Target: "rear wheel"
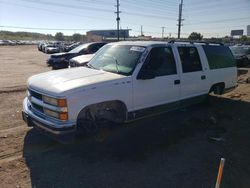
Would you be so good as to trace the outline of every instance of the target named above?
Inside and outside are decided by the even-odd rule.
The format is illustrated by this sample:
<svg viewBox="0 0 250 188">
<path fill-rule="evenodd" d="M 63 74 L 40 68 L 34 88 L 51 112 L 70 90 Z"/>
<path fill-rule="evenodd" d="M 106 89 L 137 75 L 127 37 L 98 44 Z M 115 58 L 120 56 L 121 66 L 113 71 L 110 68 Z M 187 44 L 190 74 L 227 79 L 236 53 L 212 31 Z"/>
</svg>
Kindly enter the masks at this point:
<svg viewBox="0 0 250 188">
<path fill-rule="evenodd" d="M 224 84 L 220 83 L 222 84 L 217 84 L 213 86 L 213 90 L 214 94 L 218 95 L 222 95 L 224 91 Z"/>
<path fill-rule="evenodd" d="M 214 93 L 216 95 L 222 95 L 224 92 L 225 84 L 223 83 L 218 83 L 214 85 L 213 85 L 210 90 L 209 93 Z M 204 102 L 206 104 L 211 104 L 213 105 L 218 102 L 215 101 L 217 101 L 215 96 L 208 94 L 205 99 Z"/>
</svg>

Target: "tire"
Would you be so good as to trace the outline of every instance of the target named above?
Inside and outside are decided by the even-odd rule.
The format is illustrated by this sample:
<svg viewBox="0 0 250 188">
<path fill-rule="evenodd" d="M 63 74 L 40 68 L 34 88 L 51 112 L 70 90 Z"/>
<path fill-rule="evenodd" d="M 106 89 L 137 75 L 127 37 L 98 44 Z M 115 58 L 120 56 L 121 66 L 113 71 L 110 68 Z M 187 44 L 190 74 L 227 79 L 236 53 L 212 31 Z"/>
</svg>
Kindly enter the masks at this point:
<svg viewBox="0 0 250 188">
<path fill-rule="evenodd" d="M 93 116 L 90 111 L 89 109 L 87 110 L 86 111 L 84 117 L 83 117 L 79 119 L 78 119 L 77 123 L 77 127 L 78 131 L 83 132 L 89 133 L 93 134 L 98 132 L 99 128 L 99 126 L 97 120 Z"/>
<path fill-rule="evenodd" d="M 224 91 L 224 87 L 223 84 L 216 84 L 215 86 L 214 84 L 213 90 L 214 94 L 218 95 L 222 95 Z"/>
</svg>

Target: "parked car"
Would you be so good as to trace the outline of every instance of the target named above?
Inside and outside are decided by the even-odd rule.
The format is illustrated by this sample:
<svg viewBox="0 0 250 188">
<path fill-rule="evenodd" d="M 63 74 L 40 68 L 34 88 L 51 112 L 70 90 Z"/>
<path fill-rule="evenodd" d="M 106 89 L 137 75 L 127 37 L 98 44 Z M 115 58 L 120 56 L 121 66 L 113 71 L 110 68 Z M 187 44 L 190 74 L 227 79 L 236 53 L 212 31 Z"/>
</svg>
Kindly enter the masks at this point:
<svg viewBox="0 0 250 188">
<path fill-rule="evenodd" d="M 95 54 L 87 54 L 83 55 L 77 56 L 69 60 L 69 67 L 75 67 L 84 66 L 92 59 Z"/>
<path fill-rule="evenodd" d="M 11 40 L 1 40 L 0 43 L 0 45 L 12 45 L 10 46 L 16 45 L 16 42 L 15 42 Z"/>
<path fill-rule="evenodd" d="M 45 53 L 45 48 L 49 45 L 51 44 L 49 43 L 43 43 L 41 46 L 41 51 Z"/>
<path fill-rule="evenodd" d="M 46 46 L 44 52 L 48 54 L 50 54 L 59 53 L 60 51 L 59 45 L 57 44 L 50 44 Z"/>
<path fill-rule="evenodd" d="M 187 42 L 183 43 L 171 42 L 148 42 L 139 41 L 137 42 L 120 42 L 107 44 L 101 49 L 96 54 L 87 65 L 87 67 L 81 67 L 39 74 L 29 78 L 27 96 L 24 100 L 23 105 L 23 120 L 30 126 L 32 126 L 55 138 L 60 139 L 73 137 L 79 130 L 92 131 L 96 131 L 101 124 L 102 120 L 118 123 L 123 123 L 171 110 L 202 101 L 211 91 L 218 95 L 232 90 L 236 87 L 237 81 L 237 70 L 233 56 L 229 48 L 221 45 L 202 43 L 191 43 Z"/>
<path fill-rule="evenodd" d="M 92 54 L 96 52 L 100 48 L 107 43 L 101 42 L 95 42 L 93 43 L 89 43 L 83 44 L 79 46 L 68 52 L 58 53 L 51 55 L 51 57 L 47 60 L 47 64 L 50 66 L 52 66 L 52 69 L 57 69 L 68 68 L 69 64 L 69 60 L 74 57 L 85 54 Z"/>
<path fill-rule="evenodd" d="M 38 50 L 41 51 L 42 51 L 42 44 L 43 46 L 44 42 L 39 42 L 37 45 Z"/>
<path fill-rule="evenodd" d="M 234 46 L 230 47 L 231 50 L 236 60 L 237 66 L 245 66 L 250 65 L 250 46 L 246 45 L 243 45 L 239 46 Z"/>
</svg>

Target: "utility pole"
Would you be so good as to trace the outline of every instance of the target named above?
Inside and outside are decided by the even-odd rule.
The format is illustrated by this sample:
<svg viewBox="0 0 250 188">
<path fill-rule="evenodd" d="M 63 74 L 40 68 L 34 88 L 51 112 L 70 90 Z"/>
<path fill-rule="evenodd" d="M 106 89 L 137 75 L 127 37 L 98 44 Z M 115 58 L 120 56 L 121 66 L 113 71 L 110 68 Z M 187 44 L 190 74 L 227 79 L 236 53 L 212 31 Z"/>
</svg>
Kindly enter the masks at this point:
<svg viewBox="0 0 250 188">
<path fill-rule="evenodd" d="M 162 27 L 162 40 L 164 37 L 164 33 L 165 27 Z"/>
<path fill-rule="evenodd" d="M 180 39 L 180 35 L 181 31 L 182 21 L 185 19 L 182 19 L 182 12 L 183 4 L 183 0 L 181 0 L 181 3 L 179 5 L 179 11 L 178 26 L 178 39 Z"/>
<path fill-rule="evenodd" d="M 116 3 L 117 11 L 115 12 L 117 15 L 117 19 L 116 17 L 117 25 L 117 38 L 118 42 L 120 38 L 120 27 L 119 29 L 120 25 L 119 27 L 120 19 L 119 14 L 122 12 L 119 10 L 120 6 L 119 0 L 117 0 L 117 5 Z"/>
</svg>

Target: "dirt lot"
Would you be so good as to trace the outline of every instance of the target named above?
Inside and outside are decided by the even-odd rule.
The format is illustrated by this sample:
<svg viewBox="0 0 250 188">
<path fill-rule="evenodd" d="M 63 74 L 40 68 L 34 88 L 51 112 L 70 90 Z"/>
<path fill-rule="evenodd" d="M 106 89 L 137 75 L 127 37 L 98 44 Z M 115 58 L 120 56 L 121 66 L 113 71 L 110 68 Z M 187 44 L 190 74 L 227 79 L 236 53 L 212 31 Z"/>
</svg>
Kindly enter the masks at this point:
<svg viewBox="0 0 250 188">
<path fill-rule="evenodd" d="M 25 95 L 25 89 L 26 79 L 31 75 L 49 70 L 45 63 L 48 56 L 38 52 L 35 46 L 20 46 L 16 47 L 0 47 L 0 131 L 0 187 L 6 188 L 21 187 L 34 187 L 39 188 L 54 187 L 103 187 L 107 188 L 118 187 L 140 187 L 209 188 L 214 187 L 219 163 L 221 157 L 227 158 L 221 188 L 250 188 L 250 119 L 249 115 L 250 103 L 250 85 L 245 81 L 250 75 L 250 68 L 240 68 L 239 87 L 232 92 L 219 97 L 213 96 L 208 102 L 121 126 L 107 128 L 97 135 L 85 138 L 78 138 L 74 143 L 67 145 L 61 145 L 29 128 L 27 128 L 21 118 L 22 101 Z"/>
</svg>

